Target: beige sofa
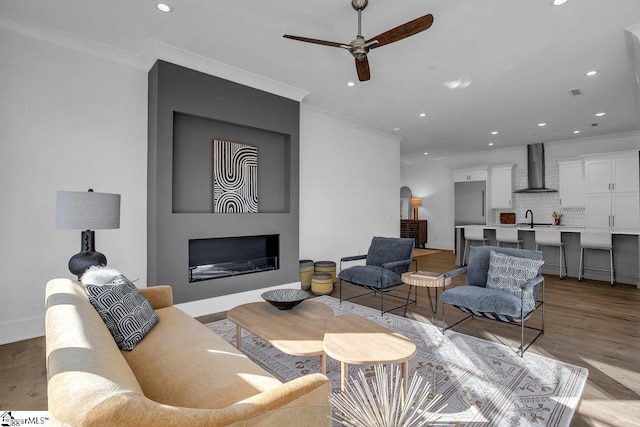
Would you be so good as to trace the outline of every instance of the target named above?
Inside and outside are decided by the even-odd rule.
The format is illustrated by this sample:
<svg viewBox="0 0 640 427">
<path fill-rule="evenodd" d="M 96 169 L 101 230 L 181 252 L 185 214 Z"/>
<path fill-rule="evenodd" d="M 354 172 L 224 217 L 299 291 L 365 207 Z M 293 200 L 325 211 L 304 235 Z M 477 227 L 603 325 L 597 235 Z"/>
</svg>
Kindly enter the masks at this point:
<svg viewBox="0 0 640 427">
<path fill-rule="evenodd" d="M 67 279 L 56 279 L 49 282 L 46 289 L 46 346 L 48 381 L 48 407 L 52 423 L 76 426 L 224 426 L 229 425 L 256 426 L 328 425 L 330 382 L 324 374 L 311 374 L 283 383 L 200 323 L 172 305 L 172 292 L 170 286 L 158 286 L 140 290 L 158 313 L 160 321 L 131 352 L 119 350 L 108 330 L 88 299 L 81 284 Z"/>
</svg>

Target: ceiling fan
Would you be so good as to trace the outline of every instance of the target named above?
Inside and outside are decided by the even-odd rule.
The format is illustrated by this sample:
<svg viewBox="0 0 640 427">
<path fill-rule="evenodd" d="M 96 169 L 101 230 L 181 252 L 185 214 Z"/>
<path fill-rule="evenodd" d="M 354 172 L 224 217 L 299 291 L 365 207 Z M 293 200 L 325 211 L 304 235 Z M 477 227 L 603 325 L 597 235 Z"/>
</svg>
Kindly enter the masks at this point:
<svg viewBox="0 0 640 427">
<path fill-rule="evenodd" d="M 357 73 L 360 81 L 366 81 L 370 79 L 370 70 L 367 55 L 370 49 L 377 48 L 403 39 L 410 36 L 417 34 L 430 28 L 433 22 L 433 16 L 430 14 L 420 17 L 382 33 L 375 37 L 366 40 L 362 35 L 361 26 L 361 12 L 365 9 L 368 4 L 368 0 L 351 0 L 352 7 L 358 12 L 358 33 L 355 39 L 348 44 L 309 38 L 290 35 L 284 35 L 283 37 L 295 40 L 311 43 L 347 49 L 352 54 L 355 59 Z"/>
</svg>

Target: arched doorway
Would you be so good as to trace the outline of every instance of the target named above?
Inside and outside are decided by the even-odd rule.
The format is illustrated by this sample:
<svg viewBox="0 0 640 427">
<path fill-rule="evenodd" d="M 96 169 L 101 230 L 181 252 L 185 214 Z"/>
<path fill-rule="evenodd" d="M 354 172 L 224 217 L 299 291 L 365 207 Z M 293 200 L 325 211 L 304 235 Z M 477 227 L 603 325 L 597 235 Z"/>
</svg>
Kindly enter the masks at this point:
<svg viewBox="0 0 640 427">
<path fill-rule="evenodd" d="M 406 186 L 402 186 L 400 190 L 400 219 L 412 219 L 412 208 L 410 204 L 410 200 L 412 197 L 412 192 L 410 188 Z"/>
</svg>

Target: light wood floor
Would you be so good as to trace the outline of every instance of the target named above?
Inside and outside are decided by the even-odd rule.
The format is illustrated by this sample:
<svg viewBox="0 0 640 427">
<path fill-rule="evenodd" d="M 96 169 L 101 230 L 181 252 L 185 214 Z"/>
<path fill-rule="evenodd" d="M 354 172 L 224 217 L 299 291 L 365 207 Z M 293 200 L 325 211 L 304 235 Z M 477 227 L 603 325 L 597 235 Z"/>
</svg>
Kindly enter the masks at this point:
<svg viewBox="0 0 640 427">
<path fill-rule="evenodd" d="M 574 278 L 559 280 L 557 276 L 547 275 L 545 283 L 545 333 L 528 351 L 588 368 L 589 375 L 581 404 L 572 421 L 572 426 L 640 426 L 640 291 L 631 285 L 617 285 L 613 288 L 607 283 L 586 280 L 580 283 Z M 43 337 L 0 346 L 0 407 L 4 410 L 46 410 L 46 376 Z M 505 344 L 515 344 L 519 339 L 519 328 L 487 320 L 477 319 L 467 321 L 456 327 L 456 331 Z M 417 258 L 421 270 L 444 272 L 454 268 L 454 256 L 448 250 L 435 254 Z M 418 305 L 410 305 L 408 317 L 426 322 L 430 320 L 425 289 L 418 289 Z M 352 301 L 375 308 L 379 308 L 379 298 L 364 297 Z M 447 308 L 447 323 L 463 317 L 457 310 Z M 224 312 L 199 318 L 203 323 L 225 318 Z M 361 289 L 346 284 L 342 291 L 348 296 L 360 293 Z M 463 284 L 464 277 L 454 279 L 454 285 Z M 337 285 L 333 295 L 338 296 Z M 389 305 L 395 302 L 388 298 Z"/>
</svg>

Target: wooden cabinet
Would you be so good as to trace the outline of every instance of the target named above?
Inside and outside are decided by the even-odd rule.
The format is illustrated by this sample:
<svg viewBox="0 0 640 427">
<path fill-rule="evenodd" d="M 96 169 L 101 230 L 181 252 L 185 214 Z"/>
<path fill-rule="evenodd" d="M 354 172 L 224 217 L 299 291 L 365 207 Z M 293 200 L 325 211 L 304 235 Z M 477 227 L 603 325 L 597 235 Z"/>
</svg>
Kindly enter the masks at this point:
<svg viewBox="0 0 640 427">
<path fill-rule="evenodd" d="M 603 155 L 594 155 L 584 156 L 585 178 L 585 227 L 590 228 L 598 228 L 619 231 L 629 230 L 636 231 L 640 228 L 640 173 L 638 151 L 634 150 Z"/>
<path fill-rule="evenodd" d="M 401 219 L 400 228 L 400 237 L 407 238 L 415 238 L 415 247 L 424 247 L 427 241 L 427 220 L 417 220 Z"/>
<path fill-rule="evenodd" d="M 564 208 L 581 208 L 585 207 L 585 187 L 584 164 L 583 159 L 566 159 L 558 160 L 559 168 L 559 190 L 560 206 Z"/>
<path fill-rule="evenodd" d="M 491 176 L 491 209 L 511 209 L 515 208 L 514 203 L 513 192 L 514 188 L 515 168 L 515 164 L 511 164 L 507 165 L 500 165 L 492 167 Z"/>
</svg>

